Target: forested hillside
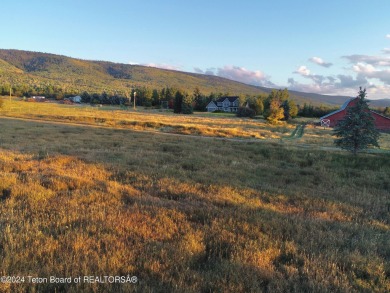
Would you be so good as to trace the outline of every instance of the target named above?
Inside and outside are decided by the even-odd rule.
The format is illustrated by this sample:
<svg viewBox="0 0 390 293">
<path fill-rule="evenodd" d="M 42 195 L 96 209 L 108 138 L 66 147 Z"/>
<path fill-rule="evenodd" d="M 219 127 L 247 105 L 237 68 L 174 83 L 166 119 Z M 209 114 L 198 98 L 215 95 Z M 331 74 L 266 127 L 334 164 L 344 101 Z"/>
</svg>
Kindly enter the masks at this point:
<svg viewBox="0 0 390 293">
<path fill-rule="evenodd" d="M 181 72 L 142 66 L 99 61 L 87 61 L 51 54 L 13 50 L 0 50 L 0 85 L 5 87 L 4 91 L 9 93 L 9 84 L 11 83 L 15 93 L 24 94 L 25 91 L 30 92 L 35 91 L 41 93 L 54 91 L 66 94 L 79 94 L 85 91 L 92 93 L 100 93 L 104 91 L 109 94 L 125 94 L 133 88 L 145 87 L 151 90 L 167 87 L 176 88 L 191 93 L 197 86 L 203 94 L 218 93 L 253 95 L 264 93 L 260 88 L 225 79 L 220 77 Z"/>
<path fill-rule="evenodd" d="M 142 94 L 152 95 L 154 90 L 160 92 L 168 87 L 173 93 L 177 90 L 191 94 L 197 88 L 202 95 L 225 95 L 250 96 L 267 95 L 272 89 L 253 86 L 215 76 L 183 72 L 136 65 L 124 64 L 102 61 L 94 61 L 82 60 L 53 54 L 16 50 L 4 50 L 0 51 L 0 94 L 9 96 L 10 88 L 13 95 L 19 96 L 44 95 L 51 98 L 60 99 L 68 95 L 80 95 L 84 93 L 99 95 L 104 95 L 127 98 L 132 94 L 132 90 L 136 90 Z M 324 105 L 338 105 L 343 103 L 348 97 L 334 97 L 322 95 L 296 92 L 291 92 L 291 97 L 299 105 L 306 103 L 317 106 Z M 390 100 L 379 103 L 373 102 L 371 106 L 390 107 Z"/>
</svg>

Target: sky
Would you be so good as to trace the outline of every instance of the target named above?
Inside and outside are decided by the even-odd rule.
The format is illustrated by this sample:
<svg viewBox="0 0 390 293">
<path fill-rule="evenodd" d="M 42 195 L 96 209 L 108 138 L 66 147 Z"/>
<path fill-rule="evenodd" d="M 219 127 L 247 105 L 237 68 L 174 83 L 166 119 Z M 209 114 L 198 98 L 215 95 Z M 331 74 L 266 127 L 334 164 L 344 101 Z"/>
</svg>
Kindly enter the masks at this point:
<svg viewBox="0 0 390 293">
<path fill-rule="evenodd" d="M 274 0 L 270 1 L 254 0 L 249 1 L 213 0 L 182 1 L 176 0 L 103 0 L 2 0 L 1 5 L 2 16 L 0 20 L 1 33 L 0 48 L 43 52 L 90 60 L 101 60 L 129 64 L 136 64 L 203 74 L 211 74 L 254 85 L 333 95 L 356 96 L 360 86 L 367 88 L 368 99 L 390 98 L 390 0 L 344 0 L 312 1 L 304 0 L 288 1 Z"/>
</svg>

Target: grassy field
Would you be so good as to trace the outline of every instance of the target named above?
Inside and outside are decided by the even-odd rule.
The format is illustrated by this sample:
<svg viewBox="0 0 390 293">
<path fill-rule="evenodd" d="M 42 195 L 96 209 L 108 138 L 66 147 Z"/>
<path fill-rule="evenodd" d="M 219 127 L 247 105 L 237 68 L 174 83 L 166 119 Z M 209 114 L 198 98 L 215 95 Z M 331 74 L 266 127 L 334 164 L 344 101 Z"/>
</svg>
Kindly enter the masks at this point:
<svg viewBox="0 0 390 293">
<path fill-rule="evenodd" d="M 270 127 L 261 120 L 238 119 L 233 115 L 225 115 L 209 113 L 200 113 L 196 115 L 178 115 L 166 110 L 146 110 L 140 107 L 135 111 L 131 108 L 128 110 L 113 106 L 94 107 L 87 105 L 66 105 L 54 103 L 33 103 L 15 100 L 11 102 L 6 99 L 5 104 L 1 112 L 2 116 L 7 116 L 52 121 L 93 125 L 136 130 L 143 130 L 171 133 L 194 135 L 225 137 L 256 138 L 261 138 L 265 139 L 274 138 L 280 138 L 283 134 L 287 134 L 296 126 L 289 126 L 289 125 Z"/>
<path fill-rule="evenodd" d="M 265 120 L 257 119 L 238 118 L 231 114 L 225 113 L 211 113 L 199 112 L 193 115 L 177 115 L 168 110 L 146 109 L 140 107 L 136 110 L 112 106 L 95 107 L 88 105 L 67 105 L 55 103 L 35 103 L 25 102 L 18 99 L 4 99 L 4 105 L 0 112 L 1 116 L 72 124 L 87 125 L 119 129 L 177 134 L 183 134 L 193 136 L 202 136 L 224 138 L 233 138 L 257 141 L 264 140 L 290 145 L 301 145 L 315 148 L 328 147 L 333 147 L 332 130 L 314 126 L 310 123 L 317 120 L 305 118 L 295 119 L 291 124 L 269 125 Z M 388 134 L 384 134 L 380 140 L 381 150 L 390 151 L 390 139 Z M 292 136 L 296 127 L 302 124 L 307 124 L 303 132 L 299 136 Z"/>
<path fill-rule="evenodd" d="M 292 137 L 296 125 L 271 127 L 261 122 L 234 118 L 196 115 L 192 117 L 175 116 L 169 113 L 109 111 L 54 105 L 24 103 L 18 112 L 6 104 L 0 115 L 80 123 L 85 125 L 75 125 L 4 118 L 0 121 L 0 276 L 67 277 L 90 276 L 137 276 L 137 283 L 117 283 L 25 284 L 0 283 L 0 292 L 256 292 L 386 292 L 390 290 L 390 171 L 389 134 L 382 136 L 382 151 L 362 154 L 355 158 L 345 152 L 333 149 L 331 131 L 307 126 L 301 137 Z M 144 132 L 95 120 L 111 116 L 116 120 L 145 121 L 190 127 L 224 129 L 224 123 L 248 134 L 232 135 L 217 139 L 196 134 L 187 136 L 167 134 L 157 127 L 146 128 L 154 132 Z M 81 121 L 89 112 L 91 120 Z M 261 135 L 253 137 L 251 131 Z"/>
</svg>

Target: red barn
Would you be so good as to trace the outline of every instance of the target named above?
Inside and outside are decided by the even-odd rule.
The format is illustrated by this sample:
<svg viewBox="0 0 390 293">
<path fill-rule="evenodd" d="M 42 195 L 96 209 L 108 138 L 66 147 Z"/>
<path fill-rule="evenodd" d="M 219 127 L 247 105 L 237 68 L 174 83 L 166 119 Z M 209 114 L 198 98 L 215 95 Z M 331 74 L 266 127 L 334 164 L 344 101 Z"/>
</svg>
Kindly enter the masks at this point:
<svg viewBox="0 0 390 293">
<path fill-rule="evenodd" d="M 345 116 L 347 112 L 347 108 L 355 105 L 358 98 L 353 98 L 348 100 L 344 103 L 340 109 L 326 115 L 320 118 L 321 124 L 322 125 L 333 127 L 337 124 L 339 120 L 342 120 Z M 389 118 L 371 110 L 370 111 L 371 113 L 374 118 L 374 123 L 377 129 L 379 130 L 386 131 L 390 131 L 390 118 Z"/>
</svg>

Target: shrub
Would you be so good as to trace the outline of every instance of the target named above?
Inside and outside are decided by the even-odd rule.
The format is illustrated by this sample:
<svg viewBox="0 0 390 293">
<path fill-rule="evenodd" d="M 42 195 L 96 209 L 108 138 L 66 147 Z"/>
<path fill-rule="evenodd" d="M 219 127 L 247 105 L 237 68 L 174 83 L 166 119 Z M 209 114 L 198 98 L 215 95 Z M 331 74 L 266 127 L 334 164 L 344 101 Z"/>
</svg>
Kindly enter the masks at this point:
<svg viewBox="0 0 390 293">
<path fill-rule="evenodd" d="M 253 109 L 246 107 L 239 107 L 237 111 L 237 117 L 248 117 L 253 118 L 255 115 L 255 111 Z"/>
</svg>

